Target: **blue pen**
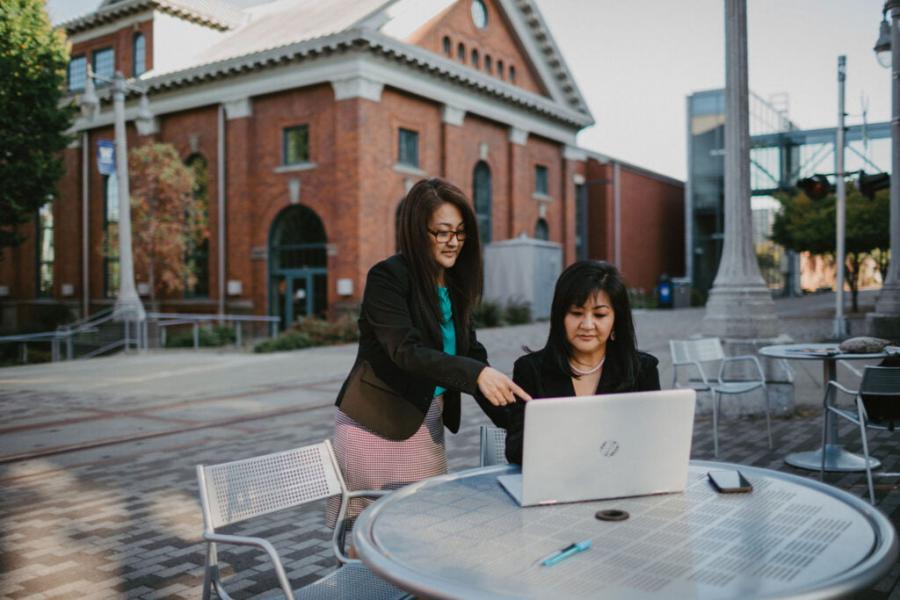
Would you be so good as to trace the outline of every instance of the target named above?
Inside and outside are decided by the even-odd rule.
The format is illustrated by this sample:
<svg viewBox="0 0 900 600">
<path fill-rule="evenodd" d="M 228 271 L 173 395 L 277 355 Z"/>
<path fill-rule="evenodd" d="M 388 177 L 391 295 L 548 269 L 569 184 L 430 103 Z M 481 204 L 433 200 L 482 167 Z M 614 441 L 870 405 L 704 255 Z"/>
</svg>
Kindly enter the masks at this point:
<svg viewBox="0 0 900 600">
<path fill-rule="evenodd" d="M 588 539 L 583 541 L 571 544 L 550 556 L 542 560 L 541 564 L 544 566 L 552 566 L 573 555 L 589 549 L 592 545 L 592 539 Z"/>
</svg>

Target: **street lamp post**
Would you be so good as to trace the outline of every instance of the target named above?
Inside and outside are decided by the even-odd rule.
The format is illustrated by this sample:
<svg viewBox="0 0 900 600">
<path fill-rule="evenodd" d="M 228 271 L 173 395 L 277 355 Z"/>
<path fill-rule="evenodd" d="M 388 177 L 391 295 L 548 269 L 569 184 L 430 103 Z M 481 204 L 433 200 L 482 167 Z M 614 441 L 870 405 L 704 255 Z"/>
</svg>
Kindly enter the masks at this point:
<svg viewBox="0 0 900 600">
<path fill-rule="evenodd" d="M 881 24 L 879 38 L 874 48 L 879 62 L 883 66 L 891 68 L 892 109 L 891 120 L 891 130 L 892 162 L 890 178 L 890 239 L 891 257 L 886 278 L 874 311 L 867 316 L 868 329 L 872 334 L 895 339 L 900 338 L 900 0 L 887 0 L 884 6 L 884 17 Z"/>
<path fill-rule="evenodd" d="M 121 72 L 116 72 L 112 80 L 95 74 L 89 69 L 84 93 L 82 97 L 82 106 L 88 114 L 95 114 L 99 106 L 99 99 L 95 92 L 93 81 L 96 79 L 113 85 L 112 91 L 114 115 L 116 170 L 118 187 L 119 223 L 118 229 L 119 259 L 119 288 L 114 309 L 114 317 L 118 320 L 138 324 L 144 321 L 146 314 L 135 285 L 132 246 L 130 208 L 130 199 L 125 111 L 125 94 L 129 89 L 143 93 L 137 120 L 152 120 L 144 89 L 129 84 Z M 140 332 L 140 328 L 136 328 L 135 332 Z"/>
</svg>

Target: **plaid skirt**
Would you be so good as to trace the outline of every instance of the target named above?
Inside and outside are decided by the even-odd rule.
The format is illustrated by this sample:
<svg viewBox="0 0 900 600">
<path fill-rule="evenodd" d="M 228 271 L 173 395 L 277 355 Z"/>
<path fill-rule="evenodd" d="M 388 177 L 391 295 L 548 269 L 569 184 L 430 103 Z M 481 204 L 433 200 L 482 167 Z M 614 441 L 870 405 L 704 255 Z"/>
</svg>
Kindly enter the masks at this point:
<svg viewBox="0 0 900 600">
<path fill-rule="evenodd" d="M 349 490 L 393 490 L 426 478 L 447 473 L 447 461 L 444 440 L 444 428 L 442 419 L 443 395 L 434 398 L 422 424 L 415 434 L 406 440 L 398 441 L 387 439 L 361 425 L 338 409 L 336 413 L 333 446 L 342 474 Z M 375 500 L 365 498 L 355 498 L 350 501 L 347 513 L 348 518 L 354 518 Z M 334 526 L 339 508 L 340 497 L 333 497 L 328 500 L 326 518 L 330 526 Z"/>
</svg>

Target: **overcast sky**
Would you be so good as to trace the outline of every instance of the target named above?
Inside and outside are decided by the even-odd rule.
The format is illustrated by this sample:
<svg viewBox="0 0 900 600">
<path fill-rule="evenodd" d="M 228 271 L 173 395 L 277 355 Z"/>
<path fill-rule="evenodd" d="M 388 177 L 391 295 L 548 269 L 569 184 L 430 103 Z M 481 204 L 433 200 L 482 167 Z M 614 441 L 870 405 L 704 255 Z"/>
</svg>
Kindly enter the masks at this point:
<svg viewBox="0 0 900 600">
<path fill-rule="evenodd" d="M 597 122 L 578 136 L 580 145 L 683 180 L 686 175 L 686 97 L 694 91 L 724 87 L 724 25 L 723 0 L 536 0 Z M 878 64 L 872 51 L 881 18 L 882 0 L 748 0 L 749 71 L 750 89 L 763 98 L 787 93 L 790 118 L 802 128 L 835 127 L 837 120 L 837 55 L 847 54 L 847 101 L 848 125 L 862 122 L 862 96 L 868 99 L 868 123 L 890 120 L 890 72 Z M 54 23 L 91 11 L 100 0 L 47 0 Z"/>
</svg>

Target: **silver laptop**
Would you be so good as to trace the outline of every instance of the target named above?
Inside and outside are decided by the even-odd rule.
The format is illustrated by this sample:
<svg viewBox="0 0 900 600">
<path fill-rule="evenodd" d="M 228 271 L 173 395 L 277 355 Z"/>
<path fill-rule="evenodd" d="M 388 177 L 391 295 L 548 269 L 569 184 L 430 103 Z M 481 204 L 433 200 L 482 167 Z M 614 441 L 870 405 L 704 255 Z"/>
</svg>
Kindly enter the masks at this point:
<svg viewBox="0 0 900 600">
<path fill-rule="evenodd" d="M 533 400 L 526 403 L 522 474 L 499 476 L 498 480 L 521 506 L 593 500 L 683 491 L 686 485 L 691 444 L 696 392 L 690 388 L 647 392 Z"/>
</svg>

